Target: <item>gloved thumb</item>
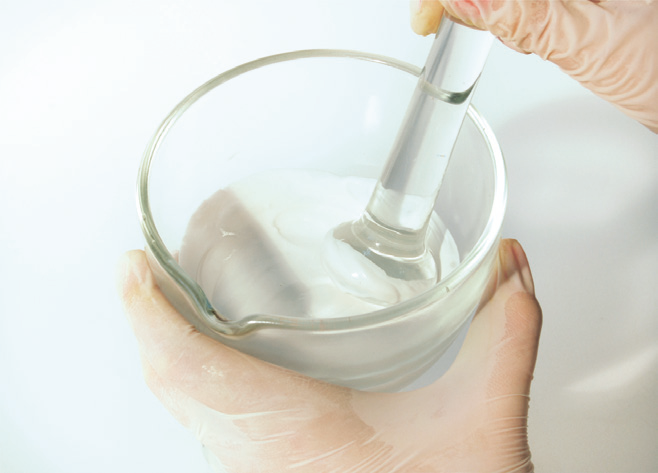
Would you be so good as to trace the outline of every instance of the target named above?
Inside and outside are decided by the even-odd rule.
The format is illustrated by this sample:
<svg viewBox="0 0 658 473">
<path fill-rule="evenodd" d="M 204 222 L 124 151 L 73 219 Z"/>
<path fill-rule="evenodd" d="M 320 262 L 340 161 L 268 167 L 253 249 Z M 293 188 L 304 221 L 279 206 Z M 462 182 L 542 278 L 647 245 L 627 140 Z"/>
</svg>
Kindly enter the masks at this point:
<svg viewBox="0 0 658 473">
<path fill-rule="evenodd" d="M 491 399 L 509 399 L 516 403 L 516 415 L 525 416 L 527 412 L 527 401 L 518 397 L 528 397 L 536 360 L 542 321 L 541 310 L 534 294 L 534 285 L 525 253 L 519 243 L 514 240 L 502 240 L 500 244 L 496 288 L 491 298 L 482 305 L 472 322 L 460 353 L 445 377 L 447 383 L 452 379 L 463 382 L 486 386 L 487 397 Z"/>
</svg>

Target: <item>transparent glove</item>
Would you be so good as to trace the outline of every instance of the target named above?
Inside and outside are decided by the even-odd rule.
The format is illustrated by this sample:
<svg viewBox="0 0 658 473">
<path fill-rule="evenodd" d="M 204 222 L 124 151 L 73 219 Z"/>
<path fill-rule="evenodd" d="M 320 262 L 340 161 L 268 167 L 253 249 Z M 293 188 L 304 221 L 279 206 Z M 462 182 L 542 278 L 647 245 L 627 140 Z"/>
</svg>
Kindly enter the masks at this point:
<svg viewBox="0 0 658 473">
<path fill-rule="evenodd" d="M 535 298 L 532 278 L 525 254 L 517 241 L 505 240 L 501 244 L 498 269 L 481 310 L 475 316 L 462 349 L 450 370 L 430 387 L 403 393 L 367 393 L 328 384 L 239 353 L 199 333 L 168 303 L 155 284 L 142 251 L 129 252 L 122 261 L 119 276 L 119 288 L 127 315 L 138 341 L 147 385 L 182 424 L 188 427 L 229 472 L 387 473 L 392 472 L 525 472 L 533 470 L 526 433 L 530 385 L 535 363 L 541 324 L 541 311 Z"/>
<path fill-rule="evenodd" d="M 518 51 L 535 54 L 558 65 L 561 69 L 596 94 L 614 104 L 627 114 L 658 134 L 658 0 L 440 0 L 411 0 L 411 22 L 415 32 L 425 35 L 435 32 L 444 7 L 447 14 L 456 21 L 476 28 L 489 30 L 505 44 Z"/>
</svg>

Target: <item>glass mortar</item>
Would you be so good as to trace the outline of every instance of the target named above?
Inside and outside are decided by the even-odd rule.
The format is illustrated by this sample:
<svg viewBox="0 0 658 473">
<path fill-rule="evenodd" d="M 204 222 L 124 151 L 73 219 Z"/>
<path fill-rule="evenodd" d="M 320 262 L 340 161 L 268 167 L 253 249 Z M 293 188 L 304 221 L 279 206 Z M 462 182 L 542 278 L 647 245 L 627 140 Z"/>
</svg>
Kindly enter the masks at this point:
<svg viewBox="0 0 658 473">
<path fill-rule="evenodd" d="M 184 98 L 166 117 L 147 146 L 138 174 L 138 208 L 150 266 L 163 293 L 176 309 L 201 332 L 229 346 L 269 362 L 333 383 L 369 391 L 398 391 L 429 369 L 446 351 L 477 306 L 494 268 L 506 204 L 507 181 L 502 153 L 494 135 L 480 114 L 471 106 L 452 155 L 435 208 L 456 241 L 461 263 L 426 292 L 387 308 L 351 317 L 310 318 L 257 314 L 232 322 L 212 307 L 200 286 L 178 266 L 175 256 L 192 213 L 215 191 L 251 174 L 276 169 L 316 169 L 346 176 L 378 178 L 421 72 L 418 67 L 389 57 L 347 50 L 305 50 L 274 55 L 240 65 L 209 80 Z"/>
</svg>

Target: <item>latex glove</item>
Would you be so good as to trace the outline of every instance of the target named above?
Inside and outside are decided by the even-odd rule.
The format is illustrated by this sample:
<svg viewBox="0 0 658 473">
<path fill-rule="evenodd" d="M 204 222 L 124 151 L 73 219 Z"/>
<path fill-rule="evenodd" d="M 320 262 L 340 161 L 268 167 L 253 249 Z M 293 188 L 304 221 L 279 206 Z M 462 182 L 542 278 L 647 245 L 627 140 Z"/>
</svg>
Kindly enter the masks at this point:
<svg viewBox="0 0 658 473">
<path fill-rule="evenodd" d="M 507 45 L 518 51 L 535 54 L 558 65 L 561 69 L 596 94 L 614 104 L 625 113 L 658 134 L 658 0 L 440 0 L 411 0 L 411 23 L 415 32 L 425 35 L 436 32 L 443 8 L 449 16 L 464 24 L 491 31 Z"/>
<path fill-rule="evenodd" d="M 224 464 L 228 472 L 337 472 L 341 473 L 414 472 L 474 472 L 533 471 L 526 432 L 530 383 L 535 365 L 542 315 L 534 294 L 533 282 L 525 254 L 517 242 L 505 239 L 500 246 L 498 276 L 492 280 L 488 300 L 471 323 L 464 345 L 451 369 L 439 380 L 427 388 L 401 393 L 368 393 L 331 385 L 279 367 L 238 352 L 199 333 L 167 302 L 155 284 L 142 251 L 128 253 L 121 264 L 119 288 L 125 309 L 139 344 L 147 384 L 170 412 L 184 425 Z"/>
</svg>

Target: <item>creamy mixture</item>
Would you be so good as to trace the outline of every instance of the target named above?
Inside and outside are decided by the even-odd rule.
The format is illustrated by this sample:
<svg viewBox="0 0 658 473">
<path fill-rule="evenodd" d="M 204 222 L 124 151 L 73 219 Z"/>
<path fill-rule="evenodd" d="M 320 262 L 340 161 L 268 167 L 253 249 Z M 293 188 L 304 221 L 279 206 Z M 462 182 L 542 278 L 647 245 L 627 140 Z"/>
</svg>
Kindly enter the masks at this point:
<svg viewBox="0 0 658 473">
<path fill-rule="evenodd" d="M 376 182 L 372 179 L 336 176 L 332 174 L 305 170 L 278 170 L 252 176 L 217 192 L 201 205 L 190 220 L 179 254 L 179 261 L 183 269 L 201 285 L 213 306 L 229 319 L 239 319 L 251 314 L 266 314 L 324 318 L 355 315 L 383 307 L 342 291 L 334 284 L 323 263 L 323 252 L 332 229 L 344 222 L 358 218 L 365 207 Z M 450 234 L 435 216 L 436 228 L 442 229 L 432 248 L 443 277 L 459 264 L 457 248 Z M 368 291 L 395 291 L 388 276 L 372 263 L 370 267 L 360 268 L 360 277 L 369 279 Z M 345 259 L 346 270 L 354 270 L 352 259 L 348 253 Z M 343 258 L 341 251 L 334 251 L 331 258 Z"/>
</svg>

